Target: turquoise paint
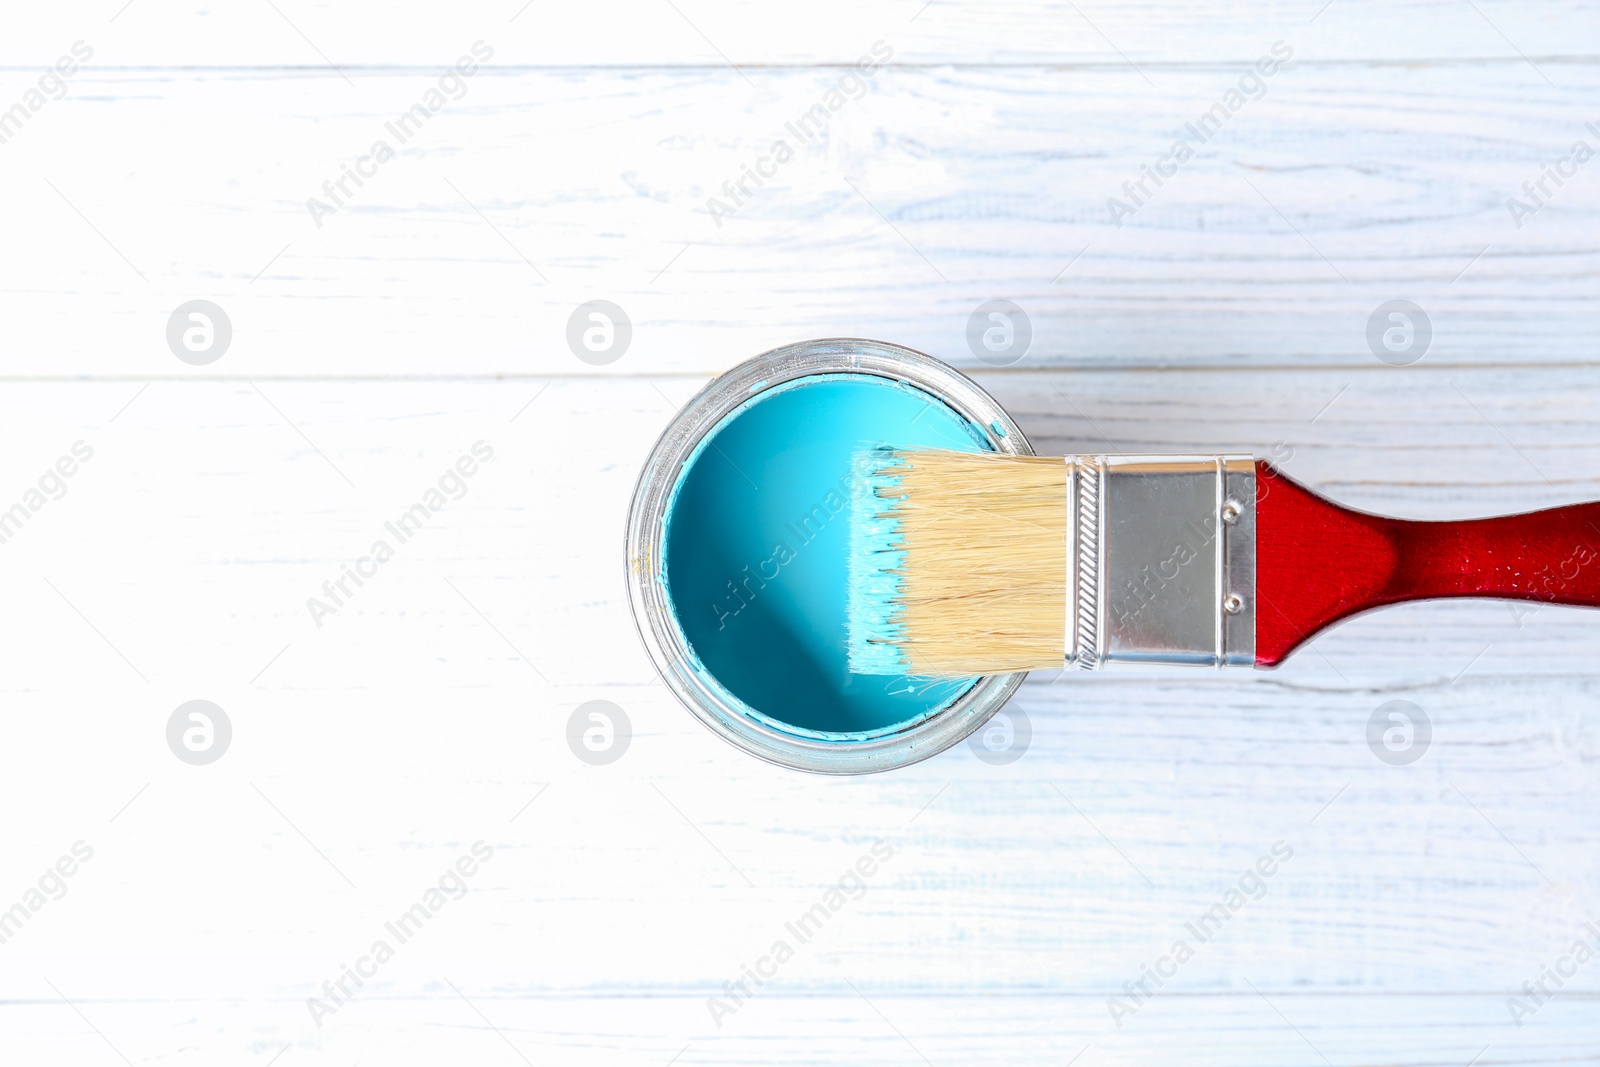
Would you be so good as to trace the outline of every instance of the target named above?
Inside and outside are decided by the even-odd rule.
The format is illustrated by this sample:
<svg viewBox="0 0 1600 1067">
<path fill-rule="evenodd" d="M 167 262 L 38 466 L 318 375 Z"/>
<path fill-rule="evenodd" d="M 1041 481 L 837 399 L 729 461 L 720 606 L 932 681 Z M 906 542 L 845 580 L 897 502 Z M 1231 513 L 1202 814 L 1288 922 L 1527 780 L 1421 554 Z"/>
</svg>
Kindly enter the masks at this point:
<svg viewBox="0 0 1600 1067">
<path fill-rule="evenodd" d="M 669 603 L 701 673 L 758 719 L 802 735 L 845 741 L 873 736 L 912 724 L 947 706 L 971 687 L 975 679 L 938 682 L 893 676 L 851 674 L 847 668 L 846 635 L 851 468 L 855 454 L 873 446 L 949 448 L 978 452 L 989 447 L 983 433 L 941 402 L 911 385 L 864 374 L 833 374 L 797 379 L 756 395 L 718 423 L 686 463 L 667 507 L 662 566 Z"/>
<path fill-rule="evenodd" d="M 891 450 L 877 449 L 858 453 L 854 459 L 850 554 L 847 593 L 847 660 L 850 672 L 861 675 L 903 675 L 907 665 L 900 648 L 905 632 L 900 618 L 901 576 L 906 558 L 900 521 L 892 514 L 900 495 L 902 454 Z"/>
</svg>

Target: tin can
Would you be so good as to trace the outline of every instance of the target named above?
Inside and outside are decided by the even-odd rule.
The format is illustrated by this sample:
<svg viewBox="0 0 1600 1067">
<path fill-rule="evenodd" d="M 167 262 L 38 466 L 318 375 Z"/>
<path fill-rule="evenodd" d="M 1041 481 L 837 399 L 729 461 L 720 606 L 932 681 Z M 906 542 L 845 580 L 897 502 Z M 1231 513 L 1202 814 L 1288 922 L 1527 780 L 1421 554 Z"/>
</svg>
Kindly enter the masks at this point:
<svg viewBox="0 0 1600 1067">
<path fill-rule="evenodd" d="M 1026 675 L 1019 673 L 981 677 L 954 701 L 925 718 L 870 735 L 821 737 L 757 714 L 698 664 L 678 619 L 665 581 L 665 545 L 668 515 L 676 487 L 701 442 L 720 427 L 726 418 L 763 392 L 815 376 L 870 375 L 915 388 L 937 400 L 982 432 L 990 449 L 1004 454 L 1033 455 L 1024 434 L 995 400 L 967 377 L 932 357 L 896 345 L 865 339 L 822 339 L 780 347 L 742 363 L 713 380 L 683 408 L 660 437 L 639 477 L 628 518 L 626 562 L 630 603 L 638 632 L 659 674 L 684 706 L 721 738 L 759 758 L 789 768 L 826 774 L 852 774 L 887 770 L 912 764 L 957 744 L 981 727 L 1014 693 Z"/>
</svg>

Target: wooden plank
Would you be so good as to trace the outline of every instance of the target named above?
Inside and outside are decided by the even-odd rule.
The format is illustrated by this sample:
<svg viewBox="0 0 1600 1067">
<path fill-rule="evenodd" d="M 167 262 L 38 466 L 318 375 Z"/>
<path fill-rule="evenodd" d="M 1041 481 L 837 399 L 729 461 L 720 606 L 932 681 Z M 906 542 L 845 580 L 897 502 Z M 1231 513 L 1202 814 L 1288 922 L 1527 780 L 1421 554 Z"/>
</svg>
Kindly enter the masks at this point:
<svg viewBox="0 0 1600 1067">
<path fill-rule="evenodd" d="M 0 64 L 45 65 L 77 38 L 93 43 L 99 63 L 136 66 L 335 66 L 356 76 L 369 65 L 447 66 L 476 39 L 491 43 L 500 63 L 544 66 L 738 64 L 759 87 L 763 68 L 777 64 L 850 63 L 881 38 L 907 61 L 933 63 L 1075 63 L 1120 69 L 1130 92 L 1161 82 L 1152 65 L 1253 59 L 1273 39 L 1303 40 L 1321 58 L 1350 61 L 1532 57 L 1543 66 L 1558 68 L 1565 57 L 1592 56 L 1600 9 L 1588 0 L 1560 0 L 1530 8 L 1501 0 L 1483 0 L 1474 7 L 1431 0 L 1352 0 L 1279 2 L 1229 9 L 1188 0 L 1149 0 L 1128 4 L 1024 0 L 978 7 L 939 0 L 897 0 L 864 5 L 828 0 L 790 11 L 738 0 L 685 0 L 669 5 L 530 5 L 521 0 L 444 9 L 420 0 L 332 5 L 296 0 L 214 7 L 192 0 L 114 0 L 91 9 L 52 6 L 29 10 L 0 47 Z"/>
<path fill-rule="evenodd" d="M 564 342 L 577 305 L 599 297 L 620 304 L 635 325 L 631 347 L 605 373 L 713 372 L 772 346 L 812 336 L 867 335 L 902 342 L 965 365 L 984 366 L 965 342 L 969 318 L 984 300 L 1011 299 L 1029 314 L 1034 339 L 1022 366 L 1375 365 L 1368 320 L 1393 298 L 1419 303 L 1433 325 L 1427 363 L 1592 362 L 1590 307 L 1597 269 L 1593 242 L 1600 188 L 1585 168 L 1519 230 L 1505 201 L 1583 137 L 1600 67 L 1569 64 L 1559 93 L 1519 60 L 1467 67 L 1428 63 L 1360 68 L 1291 63 L 1174 177 L 1117 227 L 1107 206 L 1238 80 L 1217 69 L 1173 69 L 1161 94 L 1130 93 L 1121 72 L 1102 69 L 901 69 L 880 71 L 864 98 L 845 106 L 729 218 L 712 219 L 707 204 L 760 158 L 838 79 L 832 71 L 774 69 L 754 96 L 727 70 L 519 71 L 480 74 L 461 101 L 442 110 L 332 214 L 313 219 L 306 203 L 360 159 L 432 82 L 418 73 L 372 73 L 355 94 L 336 77 L 305 72 L 84 73 L 71 96 L 40 113 L 8 143 L 0 190 L 16 208 L 11 238 L 30 253 L 0 266 L 0 308 L 18 338 L 5 369 L 22 375 L 226 376 L 589 373 Z M 177 362 L 164 339 L 172 310 L 196 296 L 219 302 L 234 324 L 232 348 L 203 371 Z M 89 170 L 73 163 L 80 144 L 97 144 L 109 165 Z"/>
<path fill-rule="evenodd" d="M 134 1061 L 167 1053 L 169 1035 L 191 1058 L 266 1063 L 276 1054 L 302 1062 L 520 1061 L 589 1065 L 632 1062 L 708 1065 L 757 1063 L 902 1065 L 916 1063 L 967 1064 L 1063 1063 L 1075 1056 L 1086 1066 L 1198 1060 L 1219 1064 L 1267 1062 L 1305 1067 L 1333 1063 L 1382 1063 L 1421 1067 L 1439 1062 L 1520 1065 L 1594 1062 L 1593 999 L 1574 996 L 1552 1004 L 1518 1031 L 1495 1017 L 1505 1011 L 1499 998 L 1316 994 L 1261 988 L 1271 1004 L 1252 993 L 1200 997 L 1166 996 L 1120 1033 L 1104 1031 L 1102 999 L 1030 995 L 903 997 L 862 986 L 865 996 L 805 996 L 765 993 L 719 1031 L 708 1025 L 701 996 L 590 995 L 532 998 L 462 985 L 463 999 L 439 981 L 440 992 L 414 997 L 372 996 L 344 1010 L 361 1018 L 306 1035 L 294 1027 L 298 1004 L 198 1000 L 175 1003 L 79 1003 L 88 1019 Z M 9 1046 L 27 1061 L 70 1055 L 84 1059 L 112 1056 L 105 1043 L 58 1002 L 6 1006 Z"/>
</svg>

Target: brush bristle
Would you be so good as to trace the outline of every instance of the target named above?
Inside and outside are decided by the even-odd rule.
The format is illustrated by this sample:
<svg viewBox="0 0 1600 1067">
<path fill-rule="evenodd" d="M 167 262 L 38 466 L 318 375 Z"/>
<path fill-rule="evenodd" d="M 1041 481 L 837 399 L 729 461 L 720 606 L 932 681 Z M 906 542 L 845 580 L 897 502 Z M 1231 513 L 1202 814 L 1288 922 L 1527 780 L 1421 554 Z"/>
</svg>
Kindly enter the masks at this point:
<svg viewBox="0 0 1600 1067">
<path fill-rule="evenodd" d="M 1068 472 L 1063 459 L 933 450 L 893 450 L 884 448 L 857 455 L 854 465 L 847 653 L 851 671 L 863 674 L 907 674 L 919 677 L 961 677 L 1063 666 L 1066 647 Z"/>
</svg>

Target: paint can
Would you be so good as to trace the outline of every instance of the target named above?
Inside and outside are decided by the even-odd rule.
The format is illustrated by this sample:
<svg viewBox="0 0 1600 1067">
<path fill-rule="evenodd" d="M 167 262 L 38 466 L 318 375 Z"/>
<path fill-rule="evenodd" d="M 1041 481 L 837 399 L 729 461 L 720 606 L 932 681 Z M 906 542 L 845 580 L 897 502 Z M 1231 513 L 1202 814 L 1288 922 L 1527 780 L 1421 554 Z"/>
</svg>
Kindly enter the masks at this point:
<svg viewBox="0 0 1600 1067">
<path fill-rule="evenodd" d="M 1025 436 L 997 402 L 967 377 L 932 357 L 889 343 L 858 339 L 824 339 L 784 346 L 744 362 L 713 380 L 684 407 L 662 434 L 639 476 L 628 519 L 626 561 L 630 603 L 640 636 L 659 674 L 683 705 L 717 735 L 748 753 L 784 767 L 820 773 L 852 775 L 906 766 L 956 745 L 983 725 L 1015 692 L 1025 675 L 1019 673 L 980 677 L 946 704 L 918 718 L 872 730 L 818 730 L 792 725 L 739 698 L 697 657 L 669 588 L 668 530 L 681 483 L 710 438 L 764 395 L 825 380 L 855 383 L 860 374 L 909 390 L 964 421 L 978 447 L 1011 454 L 1032 455 Z"/>
</svg>

